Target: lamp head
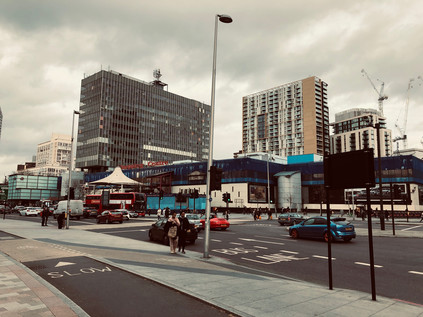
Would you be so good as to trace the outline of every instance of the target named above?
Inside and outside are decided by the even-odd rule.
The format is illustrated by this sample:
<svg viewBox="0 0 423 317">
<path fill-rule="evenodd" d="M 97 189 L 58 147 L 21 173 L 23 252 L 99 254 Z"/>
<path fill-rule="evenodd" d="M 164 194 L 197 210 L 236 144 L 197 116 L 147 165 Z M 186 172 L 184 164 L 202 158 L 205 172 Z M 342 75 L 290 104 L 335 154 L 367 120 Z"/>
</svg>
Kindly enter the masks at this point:
<svg viewBox="0 0 423 317">
<path fill-rule="evenodd" d="M 233 20 L 232 19 L 229 15 L 221 14 L 222 15 L 218 15 L 219 19 L 219 21 L 223 22 L 224 23 L 232 23 Z"/>
</svg>

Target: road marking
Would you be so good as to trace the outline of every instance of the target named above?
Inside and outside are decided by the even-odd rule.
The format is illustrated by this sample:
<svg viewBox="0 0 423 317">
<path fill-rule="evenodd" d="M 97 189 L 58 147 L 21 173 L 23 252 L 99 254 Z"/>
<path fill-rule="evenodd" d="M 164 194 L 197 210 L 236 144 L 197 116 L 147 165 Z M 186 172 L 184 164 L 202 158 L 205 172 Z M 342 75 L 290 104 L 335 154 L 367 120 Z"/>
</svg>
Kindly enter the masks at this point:
<svg viewBox="0 0 423 317">
<path fill-rule="evenodd" d="M 137 229 L 133 230 L 124 230 L 104 232 L 100 232 L 98 233 L 106 234 L 121 233 L 132 232 L 147 231 L 147 229 Z"/>
<path fill-rule="evenodd" d="M 265 255 L 256 257 L 265 260 L 265 261 L 258 260 L 241 257 L 241 259 L 267 265 L 272 264 L 274 264 L 282 262 L 288 262 L 308 259 L 308 257 L 302 258 L 297 258 L 293 255 L 285 255 L 276 253 L 276 254 Z"/>
<path fill-rule="evenodd" d="M 423 272 L 413 271 L 408 271 L 408 273 L 414 274 L 423 275 Z"/>
<path fill-rule="evenodd" d="M 314 255 L 311 256 L 315 258 L 326 259 L 326 260 L 329 259 L 327 256 Z M 332 260 L 336 260 L 336 258 L 332 258 Z"/>
<path fill-rule="evenodd" d="M 292 254 L 299 254 L 299 253 L 294 251 L 280 250 L 282 252 Z"/>
<path fill-rule="evenodd" d="M 222 242 L 222 240 L 212 239 L 211 240 L 211 241 L 216 242 Z"/>
<path fill-rule="evenodd" d="M 67 262 L 58 262 L 55 266 L 55 267 L 59 267 L 71 265 L 75 265 L 75 263 Z"/>
<path fill-rule="evenodd" d="M 230 242 L 230 244 L 237 245 L 244 245 L 242 243 Z"/>
<path fill-rule="evenodd" d="M 269 248 L 260 246 L 254 246 L 254 248 L 262 249 L 266 249 L 266 250 Z"/>
<path fill-rule="evenodd" d="M 246 254 L 251 253 L 258 253 L 259 251 L 254 249 L 236 248 L 232 248 L 228 249 L 215 249 L 211 251 L 216 252 L 228 255 Z"/>
<path fill-rule="evenodd" d="M 401 231 L 406 231 L 418 228 L 421 228 L 423 226 L 419 225 L 417 226 L 411 227 L 404 229 L 399 230 Z"/>
<path fill-rule="evenodd" d="M 358 262 L 354 262 L 355 264 L 360 265 L 366 266 L 370 266 L 370 264 L 368 263 Z M 374 267 L 378 268 L 382 268 L 384 266 L 378 265 L 374 265 Z"/>
<path fill-rule="evenodd" d="M 285 238 L 281 238 L 273 237 L 265 236 L 255 235 L 254 237 L 269 239 L 280 240 L 284 241 L 288 240 L 292 241 L 296 241 L 298 240 L 293 240 L 289 238 L 290 239 Z"/>
<path fill-rule="evenodd" d="M 241 238 L 237 238 L 244 241 L 253 242 L 259 242 L 271 244 L 284 245 L 285 245 L 284 243 L 274 242 L 269 241 L 265 241 L 253 239 Z"/>
</svg>

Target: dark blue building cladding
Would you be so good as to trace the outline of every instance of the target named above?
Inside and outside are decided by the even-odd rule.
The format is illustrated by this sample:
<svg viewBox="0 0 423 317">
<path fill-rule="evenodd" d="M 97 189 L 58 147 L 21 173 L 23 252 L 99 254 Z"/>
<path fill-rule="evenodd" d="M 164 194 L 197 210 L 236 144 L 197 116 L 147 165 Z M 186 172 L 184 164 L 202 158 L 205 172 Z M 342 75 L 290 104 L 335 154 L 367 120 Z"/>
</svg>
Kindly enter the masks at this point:
<svg viewBox="0 0 423 317">
<path fill-rule="evenodd" d="M 250 183 L 267 184 L 267 161 L 263 161 L 249 158 L 236 158 L 238 159 L 218 160 L 214 160 L 213 165 L 223 170 L 222 177 L 222 183 Z M 189 175 L 195 172 L 199 172 L 205 175 L 207 171 L 207 162 L 194 162 L 184 164 L 160 166 L 161 167 L 150 167 L 139 169 L 123 170 L 123 174 L 132 179 L 139 179 L 152 176 L 163 173 L 173 172 L 172 181 L 172 186 L 196 185 L 205 184 L 205 177 L 203 180 L 199 179 L 195 180 L 190 179 Z M 269 162 L 270 185 L 275 185 L 276 183 L 271 176 L 281 171 L 283 165 L 277 163 Z M 86 174 L 85 182 L 89 183 L 107 177 L 112 172 L 103 172 L 99 173 Z"/>
</svg>

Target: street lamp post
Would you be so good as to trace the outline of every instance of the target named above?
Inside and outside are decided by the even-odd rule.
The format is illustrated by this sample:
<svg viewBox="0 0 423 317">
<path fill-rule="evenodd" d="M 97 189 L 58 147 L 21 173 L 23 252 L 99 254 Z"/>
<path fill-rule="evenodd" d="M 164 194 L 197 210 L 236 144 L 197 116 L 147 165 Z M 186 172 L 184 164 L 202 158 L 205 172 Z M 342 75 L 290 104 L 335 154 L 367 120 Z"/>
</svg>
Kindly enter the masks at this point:
<svg viewBox="0 0 423 317">
<path fill-rule="evenodd" d="M 74 110 L 73 113 L 72 127 L 71 140 L 71 147 L 69 165 L 69 169 L 68 188 L 67 202 L 66 217 L 66 229 L 70 229 L 69 228 L 70 211 L 69 213 L 70 206 L 70 198 L 72 171 L 73 151 L 74 130 L 74 127 L 75 115 L 79 115 L 81 113 L 78 111 Z"/>
<path fill-rule="evenodd" d="M 232 23 L 232 18 L 227 15 L 221 15 L 217 14 L 215 17 L 214 47 L 213 52 L 212 84 L 211 97 L 211 109 L 210 128 L 209 147 L 207 171 L 206 190 L 206 210 L 205 229 L 204 258 L 209 258 L 209 251 L 210 229 L 210 215 L 211 203 L 210 180 L 211 176 L 210 173 L 211 167 L 213 163 L 213 144 L 214 122 L 215 98 L 215 91 L 216 69 L 217 45 L 218 25 L 218 21 L 225 23 Z"/>
</svg>

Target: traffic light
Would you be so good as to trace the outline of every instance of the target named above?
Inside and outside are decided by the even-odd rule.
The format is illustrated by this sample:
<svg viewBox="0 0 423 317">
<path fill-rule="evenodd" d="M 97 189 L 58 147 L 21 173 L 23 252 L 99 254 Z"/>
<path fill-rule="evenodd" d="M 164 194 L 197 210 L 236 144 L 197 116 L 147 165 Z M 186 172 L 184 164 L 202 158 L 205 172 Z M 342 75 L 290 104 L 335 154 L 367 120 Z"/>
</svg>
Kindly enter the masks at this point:
<svg viewBox="0 0 423 317">
<path fill-rule="evenodd" d="M 75 199 L 75 188 L 74 187 L 70 187 L 70 198 L 68 199 L 73 199 L 71 200 Z"/>
<path fill-rule="evenodd" d="M 181 202 L 185 202 L 185 198 L 183 194 L 181 193 L 183 192 L 179 192 L 176 197 L 176 202 L 183 203 Z"/>
<path fill-rule="evenodd" d="M 211 166 L 210 169 L 210 192 L 214 190 L 221 190 L 221 184 L 222 174 L 223 170 L 214 166 Z"/>
<path fill-rule="evenodd" d="M 227 193 L 223 193 L 222 202 L 223 200 L 226 204 L 227 200 Z"/>
<path fill-rule="evenodd" d="M 161 190 L 159 192 L 159 200 L 162 200 L 163 198 L 164 192 L 165 191 Z"/>
<path fill-rule="evenodd" d="M 226 203 L 231 203 L 231 200 L 230 193 L 223 193 L 222 200 L 223 201 Z"/>
<path fill-rule="evenodd" d="M 195 199 L 199 197 L 199 194 L 197 189 L 193 189 L 195 190 L 192 192 L 191 191 L 190 198 Z"/>
</svg>

